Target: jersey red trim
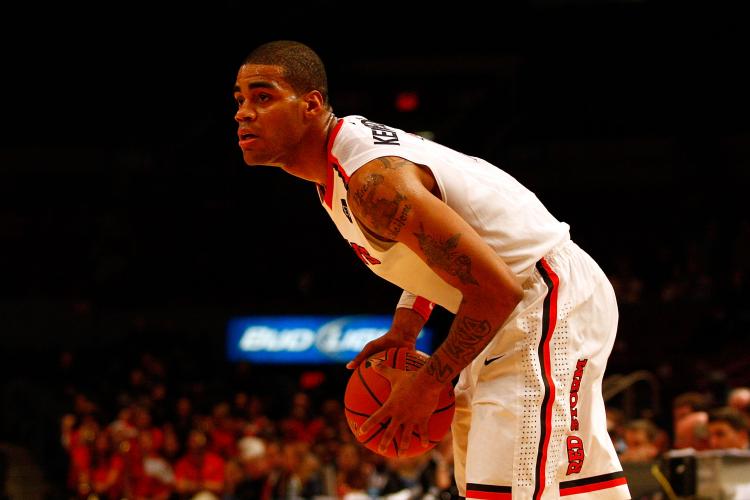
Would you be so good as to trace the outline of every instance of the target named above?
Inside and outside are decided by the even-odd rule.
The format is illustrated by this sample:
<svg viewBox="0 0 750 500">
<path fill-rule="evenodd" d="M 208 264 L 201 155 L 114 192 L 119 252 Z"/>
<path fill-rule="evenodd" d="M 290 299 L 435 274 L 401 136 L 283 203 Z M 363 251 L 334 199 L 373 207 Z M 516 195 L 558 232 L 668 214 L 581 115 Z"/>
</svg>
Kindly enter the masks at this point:
<svg viewBox="0 0 750 500">
<path fill-rule="evenodd" d="M 324 201 L 328 208 L 332 209 L 333 188 L 334 170 L 338 172 L 347 184 L 349 179 L 349 178 L 345 173 L 338 160 L 332 152 L 333 143 L 343 124 L 343 119 L 339 119 L 330 134 L 327 146 L 327 156 L 329 167 L 326 180 Z"/>
<path fill-rule="evenodd" d="M 512 488 L 509 486 L 500 486 L 475 483 L 467 483 L 466 488 L 466 499 L 473 499 L 504 500 L 512 500 Z"/>
<path fill-rule="evenodd" d="M 559 488 L 560 496 L 566 496 L 601 490 L 623 485 L 627 485 L 627 480 L 622 470 L 617 472 L 605 474 L 581 479 L 561 482 Z"/>
</svg>

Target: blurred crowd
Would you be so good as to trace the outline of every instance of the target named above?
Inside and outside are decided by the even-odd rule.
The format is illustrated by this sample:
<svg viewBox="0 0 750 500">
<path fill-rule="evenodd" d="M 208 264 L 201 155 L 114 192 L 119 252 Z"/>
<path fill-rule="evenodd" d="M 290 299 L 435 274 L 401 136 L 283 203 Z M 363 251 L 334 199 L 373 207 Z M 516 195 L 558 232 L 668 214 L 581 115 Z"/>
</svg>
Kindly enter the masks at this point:
<svg viewBox="0 0 750 500">
<path fill-rule="evenodd" d="M 277 392 L 262 396 L 249 391 L 237 391 L 225 397 L 208 396 L 200 385 L 173 397 L 166 381 L 166 365 L 157 357 L 145 354 L 109 405 L 69 385 L 70 410 L 61 417 L 61 443 L 67 458 L 66 497 L 85 499 L 220 499 L 224 500 L 321 498 L 457 498 L 453 476 L 450 434 L 439 444 L 424 454 L 409 458 L 387 458 L 373 453 L 357 443 L 345 420 L 341 394 L 324 394 L 325 376 L 322 372 L 304 372 L 290 393 L 284 393 L 282 384 Z M 272 383 L 273 374 L 270 370 L 260 381 Z"/>
<path fill-rule="evenodd" d="M 615 407 L 607 408 L 609 429 L 622 463 L 654 461 L 670 450 L 741 450 L 750 451 L 750 387 L 737 387 L 730 390 L 726 399 L 722 401 L 716 401 L 709 395 L 698 392 L 688 392 L 678 395 L 672 402 L 672 419 L 669 429 L 665 429 L 650 418 L 626 418 L 623 412 Z"/>
<path fill-rule="evenodd" d="M 257 390 L 237 390 L 211 395 L 209 388 L 201 384 L 184 386 L 177 395 L 169 381 L 167 363 L 152 354 L 143 354 L 120 388 L 107 394 L 79 390 L 74 384 L 66 386 L 69 408 L 61 418 L 60 446 L 65 450 L 65 496 L 70 499 L 184 499 L 207 500 L 334 498 L 449 499 L 458 497 L 453 477 L 450 435 L 429 452 L 414 458 L 386 458 L 372 453 L 356 441 L 345 420 L 340 394 L 323 371 L 302 371 L 290 384 L 273 385 L 273 369 L 255 377 Z M 723 400 L 704 392 L 684 392 L 673 399 L 671 421 L 664 425 L 658 419 L 628 414 L 616 406 L 608 406 L 608 426 L 623 463 L 656 461 L 665 451 L 676 449 L 748 449 L 748 420 L 750 409 L 750 387 L 729 388 Z"/>
</svg>

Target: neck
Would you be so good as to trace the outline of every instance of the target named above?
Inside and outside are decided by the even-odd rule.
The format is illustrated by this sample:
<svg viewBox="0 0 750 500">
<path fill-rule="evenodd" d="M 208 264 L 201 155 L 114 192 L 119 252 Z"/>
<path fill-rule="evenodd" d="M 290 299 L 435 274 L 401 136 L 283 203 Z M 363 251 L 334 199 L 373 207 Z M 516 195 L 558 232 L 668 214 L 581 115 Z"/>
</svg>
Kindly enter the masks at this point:
<svg viewBox="0 0 750 500">
<path fill-rule="evenodd" d="M 329 112 L 326 116 L 320 118 L 319 124 L 311 128 L 301 142 L 294 159 L 281 167 L 287 172 L 295 176 L 324 186 L 327 178 L 328 160 L 327 149 L 330 136 L 336 124 L 337 120 L 333 113 Z"/>
</svg>

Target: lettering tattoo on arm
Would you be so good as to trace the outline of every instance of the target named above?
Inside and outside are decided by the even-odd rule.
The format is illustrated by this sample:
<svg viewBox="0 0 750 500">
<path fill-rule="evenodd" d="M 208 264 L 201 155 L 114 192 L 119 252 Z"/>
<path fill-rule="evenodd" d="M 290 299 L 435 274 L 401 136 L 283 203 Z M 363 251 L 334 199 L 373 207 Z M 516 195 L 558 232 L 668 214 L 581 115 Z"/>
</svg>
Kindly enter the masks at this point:
<svg viewBox="0 0 750 500">
<path fill-rule="evenodd" d="M 476 356 L 487 344 L 491 338 L 492 328 L 488 320 L 479 320 L 466 316 L 455 319 L 450 333 L 443 346 L 428 359 L 425 370 L 440 383 L 449 382 L 459 370 L 473 360 Z"/>
<path fill-rule="evenodd" d="M 354 198 L 363 210 L 363 214 L 372 225 L 374 230 L 378 233 L 389 238 L 395 239 L 403 228 L 412 209 L 411 205 L 407 203 L 407 197 L 397 191 L 391 199 L 376 196 L 378 187 L 384 183 L 383 175 L 373 173 L 368 176 L 364 184 L 354 193 Z"/>
<path fill-rule="evenodd" d="M 448 337 L 445 342 L 443 349 L 446 354 L 456 361 L 465 365 L 475 358 L 479 351 L 490 338 L 491 326 L 487 320 L 480 320 L 465 316 L 455 319 Z"/>
<path fill-rule="evenodd" d="M 429 375 L 435 378 L 438 382 L 443 383 L 451 381 L 455 372 L 454 368 L 449 364 L 443 361 L 439 353 L 434 353 L 428 360 L 425 369 Z"/>
<path fill-rule="evenodd" d="M 462 283 L 469 284 L 480 285 L 471 272 L 471 258 L 467 255 L 458 253 L 456 250 L 461 234 L 457 233 L 445 241 L 441 241 L 425 233 L 422 223 L 420 225 L 420 233 L 413 233 L 417 237 L 419 244 L 428 260 L 428 265 L 440 268 L 459 278 Z"/>
</svg>

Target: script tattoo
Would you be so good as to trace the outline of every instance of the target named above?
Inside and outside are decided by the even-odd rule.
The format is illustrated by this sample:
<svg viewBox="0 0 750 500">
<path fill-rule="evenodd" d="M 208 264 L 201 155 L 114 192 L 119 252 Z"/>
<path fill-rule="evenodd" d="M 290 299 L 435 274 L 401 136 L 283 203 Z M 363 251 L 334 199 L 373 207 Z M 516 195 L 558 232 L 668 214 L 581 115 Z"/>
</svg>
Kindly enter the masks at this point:
<svg viewBox="0 0 750 500">
<path fill-rule="evenodd" d="M 363 214 L 372 224 L 375 231 L 389 238 L 395 239 L 406 224 L 408 216 L 412 208 L 406 201 L 407 197 L 396 191 L 392 199 L 378 197 L 376 192 L 378 187 L 384 183 L 383 175 L 373 173 L 367 176 L 365 183 L 355 192 L 354 197 L 363 210 Z"/>
<path fill-rule="evenodd" d="M 479 346 L 484 347 L 484 343 L 490 339 L 491 325 L 487 320 L 479 320 L 466 316 L 455 319 L 451 329 L 451 333 L 446 340 L 443 349 L 450 357 L 460 363 L 467 364 L 475 357 L 479 350 Z"/>
<path fill-rule="evenodd" d="M 458 253 L 455 250 L 461 235 L 460 233 L 455 234 L 445 241 L 438 240 L 429 235 L 425 234 L 422 224 L 420 224 L 420 233 L 413 233 L 417 238 L 420 246 L 424 252 L 428 260 L 428 265 L 440 268 L 459 278 L 462 283 L 467 284 L 479 284 L 473 276 L 471 272 L 471 258 L 467 255 Z"/>
<path fill-rule="evenodd" d="M 454 371 L 453 367 L 442 360 L 439 353 L 434 353 L 428 360 L 425 368 L 428 374 L 434 377 L 438 381 L 442 383 L 448 382 L 452 379 Z"/>
<path fill-rule="evenodd" d="M 383 167 L 390 170 L 396 170 L 412 163 L 399 157 L 383 157 L 377 159 Z"/>
</svg>

